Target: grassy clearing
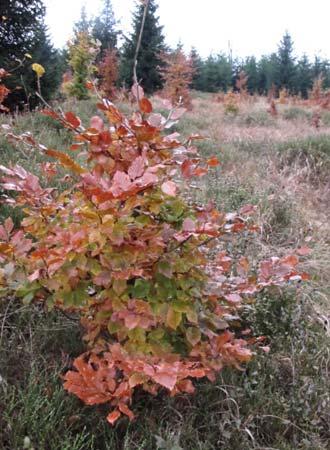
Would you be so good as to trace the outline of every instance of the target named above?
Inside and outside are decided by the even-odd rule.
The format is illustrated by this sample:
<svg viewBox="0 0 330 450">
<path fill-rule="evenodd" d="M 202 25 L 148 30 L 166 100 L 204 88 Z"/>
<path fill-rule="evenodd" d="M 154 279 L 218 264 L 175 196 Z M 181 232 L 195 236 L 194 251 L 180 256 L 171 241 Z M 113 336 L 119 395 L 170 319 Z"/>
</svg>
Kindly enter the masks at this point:
<svg viewBox="0 0 330 450">
<path fill-rule="evenodd" d="M 218 155 L 223 164 L 197 183 L 192 195 L 197 200 L 203 202 L 213 199 L 221 209 L 229 211 L 248 203 L 258 204 L 257 220 L 263 229 L 261 235 L 249 240 L 243 237 L 232 244 L 237 253 L 247 253 L 252 261 L 271 255 L 283 255 L 306 244 L 314 250 L 302 263 L 312 276 L 311 283 L 282 291 L 266 292 L 258 298 L 256 304 L 245 306 L 244 315 L 246 323 L 256 334 L 265 335 L 271 346 L 271 353 L 258 355 L 244 371 L 225 370 L 214 385 L 201 381 L 195 396 L 183 396 L 170 399 L 161 394 L 155 398 L 137 392 L 138 420 L 130 425 L 123 419 L 113 430 L 105 423 L 103 408 L 84 407 L 80 401 L 63 391 L 60 376 L 70 365 L 73 357 L 82 351 L 79 327 L 76 322 L 55 313 L 47 314 L 38 307 L 28 308 L 13 300 L 0 300 L 0 448 L 4 450 L 19 450 L 23 448 L 39 450 L 217 450 L 221 449 L 232 450 L 328 450 L 330 439 L 330 331 L 326 321 L 330 308 L 329 176 L 330 144 L 330 130 L 324 121 L 320 131 L 315 130 L 308 120 L 310 112 L 293 114 L 289 106 L 284 106 L 276 118 L 267 117 L 265 101 L 261 99 L 252 104 L 242 105 L 236 117 L 225 117 L 222 105 L 212 101 L 212 97 L 194 93 L 194 111 L 187 114 L 177 130 L 185 136 L 198 131 L 209 138 L 199 145 L 204 156 Z M 15 118 L 15 125 L 21 131 L 31 130 L 38 139 L 54 148 L 65 149 L 70 141 L 69 135 L 47 118 L 33 114 Z M 3 165 L 12 160 L 35 172 L 39 172 L 40 155 L 28 155 L 1 140 L 0 145 Z M 64 107 L 78 112 L 84 123 L 96 111 L 91 102 L 79 102 Z M 13 212 L 1 206 L 0 215 L 4 217 Z"/>
</svg>

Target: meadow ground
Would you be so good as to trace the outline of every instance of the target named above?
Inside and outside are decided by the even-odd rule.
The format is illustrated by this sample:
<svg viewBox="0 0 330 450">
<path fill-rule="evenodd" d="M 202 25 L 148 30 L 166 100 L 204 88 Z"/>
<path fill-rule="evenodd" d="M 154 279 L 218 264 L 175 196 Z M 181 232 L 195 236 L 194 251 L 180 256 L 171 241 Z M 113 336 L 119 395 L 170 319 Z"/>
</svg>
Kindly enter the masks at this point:
<svg viewBox="0 0 330 450">
<path fill-rule="evenodd" d="M 209 94 L 194 94 L 193 111 L 187 113 L 176 129 L 183 137 L 196 132 L 208 137 L 198 145 L 203 156 L 217 155 L 222 164 L 197 182 L 191 194 L 195 200 L 205 203 L 213 199 L 221 210 L 232 211 L 247 203 L 258 205 L 256 220 L 261 227 L 261 233 L 252 239 L 241 238 L 232 243 L 231 252 L 247 254 L 252 262 L 271 255 L 281 256 L 307 246 L 313 251 L 302 259 L 303 268 L 311 274 L 311 280 L 303 285 L 289 287 L 280 291 L 265 292 L 257 298 L 256 304 L 245 306 L 244 319 L 256 335 L 266 335 L 271 347 L 270 353 L 257 356 L 244 371 L 224 370 L 214 385 L 201 380 L 195 395 L 172 398 L 162 395 L 155 398 L 138 393 L 135 403 L 139 418 L 129 425 L 124 419 L 113 429 L 105 422 L 103 408 L 87 407 L 63 390 L 59 376 L 70 366 L 73 357 L 81 353 L 80 329 L 77 324 L 55 313 L 48 314 L 36 307 L 24 306 L 14 299 L 2 299 L 0 305 L 0 450 L 32 449 L 39 450 L 221 450 L 330 450 L 330 184 L 330 112 L 322 111 L 319 129 L 313 125 L 313 108 L 290 103 L 278 106 L 278 115 L 274 118 L 266 111 L 269 107 L 265 99 L 260 98 L 240 104 L 238 112 L 226 114 L 224 106 Z M 48 118 L 33 113 L 13 118 L 12 124 L 18 132 L 31 131 L 39 140 L 52 148 L 66 149 L 71 136 Z M 2 137 L 0 143 L 1 164 L 17 162 L 38 174 L 42 157 L 6 142 Z M 85 123 L 96 111 L 92 101 L 70 102 L 62 108 L 76 111 Z M 1 219 L 11 214 L 18 223 L 22 213 L 0 206 Z M 122 103 L 122 110 L 127 111 L 131 106 Z M 0 118 L 3 123 L 9 119 Z"/>
</svg>

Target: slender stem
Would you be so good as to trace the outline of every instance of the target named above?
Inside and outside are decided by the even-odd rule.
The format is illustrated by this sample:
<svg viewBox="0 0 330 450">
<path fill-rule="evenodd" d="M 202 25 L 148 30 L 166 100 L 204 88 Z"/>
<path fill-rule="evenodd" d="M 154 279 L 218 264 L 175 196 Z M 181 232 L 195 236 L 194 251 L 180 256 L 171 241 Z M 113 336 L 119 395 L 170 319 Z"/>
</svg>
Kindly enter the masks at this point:
<svg viewBox="0 0 330 450">
<path fill-rule="evenodd" d="M 144 5 L 144 11 L 141 26 L 138 40 L 135 53 L 133 67 L 133 81 L 136 86 L 137 91 L 136 95 L 138 104 L 139 104 L 139 92 L 138 87 L 137 70 L 138 56 L 141 44 L 144 27 L 148 8 L 149 6 L 150 0 L 145 0 Z"/>
</svg>

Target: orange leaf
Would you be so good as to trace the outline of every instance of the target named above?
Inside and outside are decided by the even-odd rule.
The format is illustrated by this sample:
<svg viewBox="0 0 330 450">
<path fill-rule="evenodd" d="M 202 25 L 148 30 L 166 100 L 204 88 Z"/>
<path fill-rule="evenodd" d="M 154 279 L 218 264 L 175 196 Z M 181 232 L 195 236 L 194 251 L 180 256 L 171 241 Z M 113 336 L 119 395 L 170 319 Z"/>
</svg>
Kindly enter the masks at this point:
<svg viewBox="0 0 330 450">
<path fill-rule="evenodd" d="M 130 420 L 132 420 L 134 419 L 134 415 L 132 411 L 129 409 L 125 403 L 120 402 L 118 406 L 120 411 L 124 414 L 128 416 Z"/>
<path fill-rule="evenodd" d="M 66 154 L 62 152 L 50 149 L 48 149 L 44 152 L 48 155 L 58 160 L 62 165 L 63 166 L 68 168 L 74 172 L 80 174 L 85 173 L 86 169 L 83 168 L 78 164 L 71 158 Z"/>
<path fill-rule="evenodd" d="M 203 168 L 197 168 L 193 171 L 193 175 L 197 176 L 201 176 L 205 175 L 208 171 L 207 169 Z"/>
<path fill-rule="evenodd" d="M 213 157 L 207 160 L 207 162 L 208 166 L 212 167 L 216 167 L 216 166 L 220 165 L 219 160 L 215 157 Z"/>
<path fill-rule="evenodd" d="M 151 113 L 153 109 L 152 106 L 151 102 L 145 97 L 143 97 L 139 102 L 139 104 L 141 112 L 149 114 L 150 113 Z"/>
<path fill-rule="evenodd" d="M 107 417 L 107 421 L 112 425 L 116 422 L 121 415 L 120 411 L 116 410 L 114 410 L 114 411 L 110 413 Z"/>
<path fill-rule="evenodd" d="M 122 114 L 120 112 L 114 105 L 111 104 L 107 107 L 106 112 L 105 112 L 110 122 L 111 122 L 114 124 L 118 124 L 122 122 L 123 120 Z"/>
<path fill-rule="evenodd" d="M 81 124 L 81 122 L 79 118 L 73 113 L 72 112 L 68 112 L 66 113 L 65 114 L 65 118 L 68 123 L 74 128 L 78 128 Z"/>
</svg>

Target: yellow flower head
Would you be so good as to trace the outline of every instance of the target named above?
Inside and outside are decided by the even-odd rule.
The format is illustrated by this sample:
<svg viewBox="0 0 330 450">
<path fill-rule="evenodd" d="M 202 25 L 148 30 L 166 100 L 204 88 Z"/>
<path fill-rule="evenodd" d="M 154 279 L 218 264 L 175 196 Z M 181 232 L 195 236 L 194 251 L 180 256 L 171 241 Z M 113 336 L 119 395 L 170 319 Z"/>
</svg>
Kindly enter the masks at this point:
<svg viewBox="0 0 330 450">
<path fill-rule="evenodd" d="M 35 64 L 32 64 L 32 70 L 35 71 L 38 77 L 39 78 L 43 76 L 45 72 L 45 70 L 43 66 L 37 63 L 33 63 Z"/>
</svg>

